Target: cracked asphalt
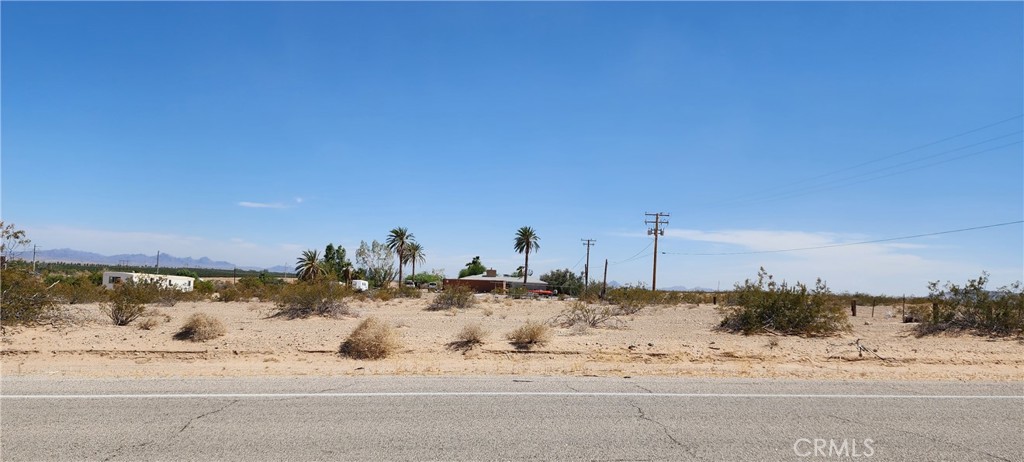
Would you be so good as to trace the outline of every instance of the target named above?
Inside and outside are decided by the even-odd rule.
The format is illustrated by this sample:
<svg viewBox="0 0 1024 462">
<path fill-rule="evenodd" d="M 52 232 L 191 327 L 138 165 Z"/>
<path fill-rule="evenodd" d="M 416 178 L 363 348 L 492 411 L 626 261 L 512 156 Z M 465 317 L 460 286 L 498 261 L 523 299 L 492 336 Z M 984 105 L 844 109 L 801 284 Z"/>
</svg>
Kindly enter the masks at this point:
<svg viewBox="0 0 1024 462">
<path fill-rule="evenodd" d="M 0 379 L 0 460 L 249 460 L 892 460 L 1024 460 L 1024 385 L 1008 383 L 805 381 L 644 378 L 539 377 L 450 378 L 393 377 L 173 379 L 103 380 L 17 377 Z M 832 445 L 833 453 L 813 453 L 818 439 Z"/>
</svg>

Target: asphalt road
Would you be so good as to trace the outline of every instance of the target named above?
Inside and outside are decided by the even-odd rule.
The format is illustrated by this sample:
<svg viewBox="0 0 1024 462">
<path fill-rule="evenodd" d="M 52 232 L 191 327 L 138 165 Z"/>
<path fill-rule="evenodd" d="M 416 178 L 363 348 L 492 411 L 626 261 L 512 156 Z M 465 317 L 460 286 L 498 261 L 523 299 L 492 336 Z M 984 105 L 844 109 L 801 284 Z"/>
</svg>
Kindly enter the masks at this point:
<svg viewBox="0 0 1024 462">
<path fill-rule="evenodd" d="M 4 378 L 0 382 L 0 460 L 481 460 L 1024 460 L 1024 385 L 1017 383 L 839 382 L 641 378 L 454 378 L 340 377 L 336 378 L 271 378 L 111 380 Z"/>
</svg>

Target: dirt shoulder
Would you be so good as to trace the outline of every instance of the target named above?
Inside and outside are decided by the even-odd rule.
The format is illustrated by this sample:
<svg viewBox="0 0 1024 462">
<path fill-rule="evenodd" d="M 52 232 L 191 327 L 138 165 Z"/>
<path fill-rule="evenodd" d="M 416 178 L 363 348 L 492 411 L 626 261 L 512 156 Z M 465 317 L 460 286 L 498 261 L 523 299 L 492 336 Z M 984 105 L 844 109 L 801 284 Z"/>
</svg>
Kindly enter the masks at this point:
<svg viewBox="0 0 1024 462">
<path fill-rule="evenodd" d="M 964 334 L 917 337 L 912 332 L 913 325 L 900 322 L 898 308 L 876 307 L 874 318 L 866 309 L 851 319 L 852 332 L 828 339 L 765 335 L 745 336 L 715 331 L 722 316 L 713 305 L 683 305 L 647 308 L 636 315 L 623 317 L 620 329 L 555 328 L 550 343 L 530 351 L 517 350 L 505 340 L 505 334 L 528 321 L 550 321 L 570 303 L 556 300 L 515 300 L 482 296 L 474 308 L 458 311 L 426 311 L 431 297 L 376 302 L 349 302 L 356 317 L 293 319 L 271 317 L 274 305 L 264 302 L 217 302 L 181 303 L 172 307 L 156 307 L 150 330 L 139 328 L 139 321 L 124 327 L 113 326 L 95 304 L 64 307 L 66 322 L 53 325 L 7 328 L 0 339 L 2 375 L 93 377 L 121 377 L 355 375 L 554 375 L 732 377 L 819 379 L 1024 381 L 1024 341 L 1018 338 L 998 339 Z M 338 355 L 339 345 L 360 321 L 360 317 L 375 315 L 397 327 L 405 347 L 397 356 L 377 361 L 358 361 Z M 201 344 L 172 338 L 190 314 L 203 311 L 224 321 L 227 335 Z M 477 323 L 490 333 L 483 345 L 466 351 L 448 346 L 464 326 Z"/>
</svg>

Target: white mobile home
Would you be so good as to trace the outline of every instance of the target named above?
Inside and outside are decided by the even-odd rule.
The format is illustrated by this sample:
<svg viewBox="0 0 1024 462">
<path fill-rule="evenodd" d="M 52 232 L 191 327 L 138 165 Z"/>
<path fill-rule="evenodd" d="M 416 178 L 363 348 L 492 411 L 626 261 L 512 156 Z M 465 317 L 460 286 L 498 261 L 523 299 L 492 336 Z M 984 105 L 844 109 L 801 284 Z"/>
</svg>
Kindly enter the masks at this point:
<svg viewBox="0 0 1024 462">
<path fill-rule="evenodd" d="M 103 285 L 107 288 L 112 290 L 117 283 L 132 281 L 139 282 L 154 281 L 164 287 L 172 287 L 184 292 L 191 292 L 194 288 L 194 281 L 192 277 L 184 276 L 161 275 L 144 273 L 104 271 L 103 274 Z"/>
</svg>

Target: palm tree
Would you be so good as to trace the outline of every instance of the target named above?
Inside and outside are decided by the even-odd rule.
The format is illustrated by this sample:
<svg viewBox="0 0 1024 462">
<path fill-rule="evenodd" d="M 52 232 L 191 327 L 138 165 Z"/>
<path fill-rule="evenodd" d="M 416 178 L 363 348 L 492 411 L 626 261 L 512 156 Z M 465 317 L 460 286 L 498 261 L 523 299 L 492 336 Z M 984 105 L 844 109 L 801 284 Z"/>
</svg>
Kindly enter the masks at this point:
<svg viewBox="0 0 1024 462">
<path fill-rule="evenodd" d="M 296 274 L 299 280 L 304 281 L 314 280 L 318 279 L 326 274 L 326 270 L 320 260 L 319 252 L 316 250 L 304 250 L 302 256 L 297 259 L 297 263 L 295 267 Z"/>
<path fill-rule="evenodd" d="M 519 253 L 525 253 L 525 261 L 523 273 L 523 281 L 525 287 L 529 273 L 528 266 L 529 256 L 531 251 L 539 251 L 539 237 L 534 229 L 528 226 L 524 226 L 517 231 L 514 243 L 515 250 Z"/>
<path fill-rule="evenodd" d="M 396 253 L 399 264 L 399 282 L 401 285 L 403 278 L 403 265 L 408 261 L 407 246 L 415 241 L 413 233 L 409 233 L 407 228 L 403 227 L 398 227 L 391 230 L 386 240 L 386 244 L 388 248 Z"/>
<path fill-rule="evenodd" d="M 412 262 L 412 280 L 415 285 L 415 278 L 416 274 L 415 269 L 417 262 L 421 263 L 425 263 L 425 254 L 422 245 L 417 242 L 412 242 L 406 247 L 407 257 L 407 261 Z"/>
</svg>

